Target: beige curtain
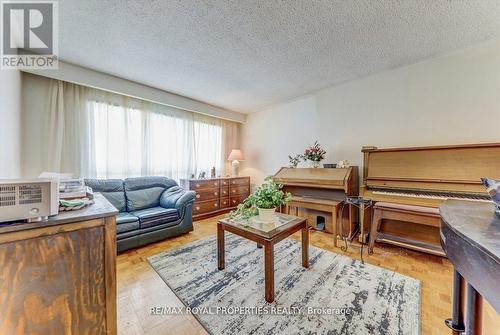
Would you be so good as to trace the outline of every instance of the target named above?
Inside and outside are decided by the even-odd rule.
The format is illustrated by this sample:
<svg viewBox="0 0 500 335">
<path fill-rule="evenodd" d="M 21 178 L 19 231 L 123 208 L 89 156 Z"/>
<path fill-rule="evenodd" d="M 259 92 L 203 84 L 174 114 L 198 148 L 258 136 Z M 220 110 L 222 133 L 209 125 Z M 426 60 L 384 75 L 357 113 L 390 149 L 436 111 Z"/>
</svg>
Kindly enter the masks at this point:
<svg viewBox="0 0 500 335">
<path fill-rule="evenodd" d="M 241 124 L 234 122 L 222 120 L 222 136 L 224 140 L 223 147 L 223 152 L 224 152 L 222 165 L 224 168 L 224 172 L 223 176 L 229 176 L 231 173 L 231 163 L 227 159 L 232 149 L 241 149 L 241 141 L 240 137 L 241 131 Z"/>
<path fill-rule="evenodd" d="M 39 172 L 46 171 L 68 173 L 83 177 L 112 178 L 147 175 L 164 175 L 175 179 L 186 178 L 193 174 L 197 175 L 203 170 L 209 177 L 211 168 L 215 166 L 217 175 L 226 176 L 230 171 L 230 163 L 226 160 L 231 150 L 240 147 L 239 138 L 239 124 L 233 122 L 119 95 L 56 80 L 50 80 L 48 98 L 43 111 L 45 134 L 42 147 L 43 167 Z"/>
<path fill-rule="evenodd" d="M 44 171 L 61 172 L 70 172 L 76 175 L 80 175 L 83 164 L 81 153 L 86 150 L 86 143 L 89 131 L 85 105 L 86 88 L 81 86 L 56 80 L 50 80 L 50 84 L 48 103 L 46 109 L 46 113 L 42 113 L 46 116 L 45 126 L 47 136 L 45 144 L 42 149 L 44 153 L 45 160 L 43 165 Z"/>
</svg>

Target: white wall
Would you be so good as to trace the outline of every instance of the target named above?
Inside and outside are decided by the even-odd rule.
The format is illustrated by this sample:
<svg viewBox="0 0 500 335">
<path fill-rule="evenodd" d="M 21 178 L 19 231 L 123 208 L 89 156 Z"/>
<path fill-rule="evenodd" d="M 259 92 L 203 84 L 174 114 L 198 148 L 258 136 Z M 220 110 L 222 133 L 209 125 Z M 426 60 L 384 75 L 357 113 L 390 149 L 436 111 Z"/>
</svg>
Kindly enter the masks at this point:
<svg viewBox="0 0 500 335">
<path fill-rule="evenodd" d="M 38 176 L 46 165 L 47 159 L 43 154 L 47 152 L 43 148 L 47 142 L 48 135 L 45 133 L 47 118 L 43 112 L 47 110 L 49 102 L 50 90 L 50 83 L 51 79 L 45 77 L 23 73 L 22 80 L 22 91 L 21 96 L 23 116 L 22 118 L 21 133 L 23 137 L 21 156 L 22 169 L 23 175 L 29 178 Z"/>
<path fill-rule="evenodd" d="M 288 155 L 302 152 L 306 143 L 313 143 L 317 136 L 317 108 L 315 96 L 302 98 L 261 112 L 248 115 L 247 120 L 242 129 L 243 149 L 245 160 L 242 164 L 241 174 L 252 176 L 252 183 L 256 182 L 260 183 L 265 177 L 276 172 L 278 167 L 288 165 Z"/>
<path fill-rule="evenodd" d="M 21 99 L 21 73 L 17 70 L 0 70 L 0 179 L 7 178 L 17 178 L 21 177 Z"/>
<path fill-rule="evenodd" d="M 500 40 L 484 42 L 479 45 L 409 66 L 381 73 L 322 90 L 312 95 L 283 104 L 249 115 L 243 129 L 243 146 L 247 157 L 241 173 L 250 175 L 255 183 L 260 183 L 263 176 L 275 173 L 280 166 L 288 165 L 287 155 L 300 152 L 317 138 L 327 151 L 326 162 L 335 162 L 341 159 L 349 159 L 353 164 L 362 165 L 361 146 L 368 145 L 387 147 L 491 142 L 500 142 Z"/>
</svg>

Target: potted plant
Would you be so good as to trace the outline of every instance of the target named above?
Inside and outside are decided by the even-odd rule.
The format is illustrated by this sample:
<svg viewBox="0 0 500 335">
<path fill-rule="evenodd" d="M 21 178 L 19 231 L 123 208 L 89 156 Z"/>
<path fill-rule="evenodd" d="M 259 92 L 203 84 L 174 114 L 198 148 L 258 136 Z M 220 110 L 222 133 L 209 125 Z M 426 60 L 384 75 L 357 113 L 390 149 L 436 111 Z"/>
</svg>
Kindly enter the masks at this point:
<svg viewBox="0 0 500 335">
<path fill-rule="evenodd" d="M 315 141 L 314 145 L 306 149 L 303 155 L 304 160 L 309 160 L 311 163 L 311 167 L 317 168 L 320 166 L 320 162 L 325 158 L 326 151 L 325 150 L 321 148 L 320 144 L 316 141 Z"/>
<path fill-rule="evenodd" d="M 274 213 L 277 208 L 289 202 L 291 198 L 291 194 L 282 191 L 283 185 L 277 184 L 273 181 L 272 177 L 267 177 L 262 185 L 260 186 L 233 211 L 229 214 L 231 218 L 241 218 L 245 219 L 257 215 L 261 221 L 270 222 L 274 220 Z"/>
</svg>

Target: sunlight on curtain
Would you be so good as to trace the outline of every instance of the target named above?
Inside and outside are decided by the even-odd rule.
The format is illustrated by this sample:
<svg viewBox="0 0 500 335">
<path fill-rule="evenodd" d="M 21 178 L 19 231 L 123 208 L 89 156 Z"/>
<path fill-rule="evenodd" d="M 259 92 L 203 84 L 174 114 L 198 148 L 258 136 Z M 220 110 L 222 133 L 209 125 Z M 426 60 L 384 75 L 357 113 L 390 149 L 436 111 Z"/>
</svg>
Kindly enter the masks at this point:
<svg viewBox="0 0 500 335">
<path fill-rule="evenodd" d="M 95 177 L 102 178 L 121 178 L 125 176 L 134 176 L 141 175 L 141 154 L 142 136 L 141 132 L 142 124 L 142 112 L 136 109 L 110 105 L 93 101 L 88 101 L 88 110 L 94 132 L 94 144 L 93 152 L 95 163 Z"/>
<path fill-rule="evenodd" d="M 223 124 L 221 120 L 133 99 L 125 98 L 121 101 L 116 101 L 116 97 L 109 98 L 105 95 L 101 95 L 87 101 L 87 110 L 90 120 L 90 126 L 94 133 L 94 149 L 89 151 L 89 160 L 95 160 L 95 171 L 86 171 L 86 176 L 100 178 L 123 178 L 133 176 L 156 175 L 163 175 L 177 180 L 189 177 L 192 173 L 197 176 L 199 172 L 204 171 L 209 175 L 211 167 L 215 167 L 218 176 L 224 174 Z"/>
<path fill-rule="evenodd" d="M 203 171 L 209 176 L 211 168 L 216 167 L 216 176 L 225 176 L 227 172 L 227 156 L 230 150 L 238 147 L 239 139 L 239 127 L 237 123 L 150 102 L 56 80 L 51 80 L 43 127 L 51 135 L 44 141 L 41 155 L 45 158 L 42 171 L 65 172 L 88 178 L 122 178 L 135 176 L 162 175 L 178 180 Z"/>
</svg>

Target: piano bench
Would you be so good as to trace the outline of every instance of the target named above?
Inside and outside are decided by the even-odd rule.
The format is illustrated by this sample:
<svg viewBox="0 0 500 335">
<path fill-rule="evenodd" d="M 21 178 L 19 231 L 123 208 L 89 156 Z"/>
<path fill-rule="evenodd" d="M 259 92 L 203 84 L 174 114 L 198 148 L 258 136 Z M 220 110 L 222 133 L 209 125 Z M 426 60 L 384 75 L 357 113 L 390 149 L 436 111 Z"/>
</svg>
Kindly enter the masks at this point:
<svg viewBox="0 0 500 335">
<path fill-rule="evenodd" d="M 385 202 L 377 202 L 373 207 L 373 213 L 371 225 L 368 249 L 369 253 L 373 253 L 373 246 L 378 237 L 381 224 L 383 219 L 393 220 L 413 223 L 435 227 L 440 227 L 440 216 L 438 208 L 401 204 Z M 428 252 L 435 254 L 442 254 L 442 250 L 438 250 L 432 245 L 426 245 L 417 241 L 397 239 L 393 244 L 410 248 L 416 250 Z"/>
<path fill-rule="evenodd" d="M 301 208 L 316 210 L 331 213 L 332 217 L 333 235 L 333 243 L 336 248 L 338 245 L 338 238 L 337 223 L 339 211 L 344 202 L 343 200 L 338 200 L 324 199 L 308 197 L 297 196 L 293 196 L 285 208 L 285 213 L 290 215 L 290 207 L 295 207 L 295 216 L 299 215 L 298 211 L 300 207 Z"/>
</svg>

